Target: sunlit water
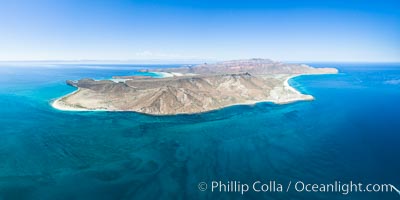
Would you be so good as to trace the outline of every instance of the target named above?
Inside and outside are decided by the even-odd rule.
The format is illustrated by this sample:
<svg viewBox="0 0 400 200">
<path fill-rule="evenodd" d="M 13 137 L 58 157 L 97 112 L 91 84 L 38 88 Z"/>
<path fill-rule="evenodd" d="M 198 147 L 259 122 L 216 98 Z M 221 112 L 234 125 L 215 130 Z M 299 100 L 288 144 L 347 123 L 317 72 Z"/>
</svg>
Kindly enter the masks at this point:
<svg viewBox="0 0 400 200">
<path fill-rule="evenodd" d="M 289 82 L 302 92 L 315 96 L 315 101 L 299 102 L 286 105 L 276 105 L 268 103 L 260 103 L 253 106 L 236 106 L 202 114 L 159 117 L 127 112 L 66 112 L 53 109 L 49 104 L 53 99 L 73 91 L 72 87 L 66 85 L 65 80 L 89 77 L 97 79 L 108 79 L 115 75 L 135 75 L 135 70 L 145 67 L 172 67 L 166 66 L 114 65 L 84 65 L 0 66 L 0 199 L 97 199 L 261 199 L 396 199 L 400 197 L 397 193 L 353 193 L 345 195 L 339 193 L 271 192 L 261 193 L 249 192 L 243 195 L 233 192 L 219 193 L 210 191 L 210 183 L 214 180 L 226 182 L 234 180 L 250 184 L 258 180 L 268 183 L 271 179 L 283 184 L 300 180 L 309 183 L 331 183 L 336 180 L 343 182 L 350 181 L 368 183 L 390 183 L 400 188 L 400 66 L 393 64 L 355 64 L 338 63 L 334 64 L 314 64 L 318 66 L 338 67 L 341 73 L 336 75 L 300 76 Z M 201 180 L 209 184 L 208 191 L 200 192 L 197 185 Z"/>
</svg>

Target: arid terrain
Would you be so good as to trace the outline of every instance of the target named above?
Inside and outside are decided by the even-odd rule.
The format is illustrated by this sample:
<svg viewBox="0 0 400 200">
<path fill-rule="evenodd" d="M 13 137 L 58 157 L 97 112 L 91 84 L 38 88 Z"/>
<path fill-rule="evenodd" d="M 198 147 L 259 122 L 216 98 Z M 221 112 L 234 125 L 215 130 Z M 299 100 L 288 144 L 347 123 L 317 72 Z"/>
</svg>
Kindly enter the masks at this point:
<svg viewBox="0 0 400 200">
<path fill-rule="evenodd" d="M 67 80 L 67 84 L 78 88 L 78 90 L 53 102 L 55 108 L 63 110 L 96 110 L 119 111 L 131 111 L 156 115 L 163 115 L 184 114 L 204 112 L 238 104 L 253 104 L 259 102 L 271 102 L 279 104 L 288 103 L 301 100 L 314 100 L 311 95 L 302 94 L 287 84 L 289 79 L 295 76 L 310 74 L 333 74 L 338 72 L 333 68 L 315 68 L 301 64 L 288 64 L 262 59 L 251 59 L 222 62 L 213 64 L 203 64 L 191 67 L 187 67 L 150 70 L 154 72 L 169 74 L 166 78 L 153 78 L 125 76 L 117 76 L 121 81 L 82 79 L 78 81 Z"/>
</svg>

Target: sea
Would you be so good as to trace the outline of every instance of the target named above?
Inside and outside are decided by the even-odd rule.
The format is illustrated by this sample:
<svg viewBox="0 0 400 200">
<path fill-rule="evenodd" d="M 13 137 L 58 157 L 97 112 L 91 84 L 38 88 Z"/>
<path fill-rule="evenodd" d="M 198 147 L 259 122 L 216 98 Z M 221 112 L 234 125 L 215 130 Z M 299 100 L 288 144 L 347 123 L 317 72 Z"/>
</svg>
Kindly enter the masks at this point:
<svg viewBox="0 0 400 200">
<path fill-rule="evenodd" d="M 2 63 L 0 67 L 0 200 L 60 200 L 195 199 L 268 199 L 272 200 L 349 199 L 355 200 L 382 199 L 400 199 L 400 194 L 395 191 L 382 191 L 386 186 L 400 188 L 400 63 L 307 63 L 316 67 L 334 67 L 339 69 L 340 74 L 300 76 L 290 80 L 290 84 L 303 93 L 313 95 L 316 100 L 280 105 L 266 102 L 253 105 L 240 105 L 200 114 L 168 116 L 155 116 L 130 112 L 83 111 L 73 112 L 55 110 L 50 103 L 55 99 L 77 89 L 67 85 L 65 80 L 77 80 L 82 78 L 109 79 L 115 75 L 155 75 L 136 71 L 142 69 L 178 67 L 183 65 L 75 64 Z M 323 191 L 322 187 L 331 184 L 331 191 Z M 353 184 L 363 184 L 360 191 Z M 365 191 L 369 183 L 370 188 L 378 191 Z"/>
</svg>

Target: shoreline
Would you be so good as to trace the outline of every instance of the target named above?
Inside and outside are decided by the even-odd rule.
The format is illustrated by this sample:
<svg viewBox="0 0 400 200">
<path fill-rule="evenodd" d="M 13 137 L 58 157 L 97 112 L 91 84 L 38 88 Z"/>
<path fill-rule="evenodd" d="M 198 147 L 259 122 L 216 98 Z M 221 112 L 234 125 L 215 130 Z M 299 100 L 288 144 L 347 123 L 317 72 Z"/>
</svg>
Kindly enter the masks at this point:
<svg viewBox="0 0 400 200">
<path fill-rule="evenodd" d="M 77 88 L 76 90 L 63 96 L 51 101 L 50 101 L 49 105 L 50 104 L 52 108 L 61 111 L 65 111 L 80 112 L 85 111 L 83 112 L 92 111 L 110 111 L 112 110 L 100 109 L 95 109 L 79 108 L 66 104 L 63 102 L 62 101 L 63 99 L 80 91 L 80 88 Z"/>
<path fill-rule="evenodd" d="M 308 75 L 306 74 L 301 74 L 297 75 L 292 75 L 285 79 L 284 83 L 284 87 L 286 87 L 293 92 L 297 93 L 295 94 L 303 95 L 305 95 L 300 92 L 301 91 L 296 90 L 294 87 L 290 86 L 289 81 L 290 79 L 305 75 Z"/>
<path fill-rule="evenodd" d="M 168 78 L 173 77 L 175 76 L 170 73 L 166 72 L 150 72 L 152 71 L 148 72 L 154 74 L 157 76 L 152 78 Z"/>
<path fill-rule="evenodd" d="M 291 98 L 285 100 L 275 99 L 268 99 L 257 101 L 251 101 L 240 103 L 231 104 L 215 109 L 205 111 L 189 113 L 162 114 L 150 114 L 148 113 L 129 110 L 119 110 L 97 109 L 93 109 L 79 108 L 66 104 L 61 100 L 80 91 L 80 88 L 74 91 L 54 100 L 50 104 L 54 109 L 62 111 L 82 112 L 95 111 L 124 112 L 134 112 L 142 114 L 157 116 L 165 116 L 182 115 L 187 114 L 187 115 L 203 113 L 210 112 L 223 109 L 228 107 L 235 106 L 252 106 L 259 103 L 272 103 L 278 105 L 282 105 L 296 102 L 301 101 L 311 101 L 315 98 L 311 95 L 303 94 L 297 90 L 289 84 L 289 80 L 296 77 L 306 75 L 324 75 L 322 74 L 296 74 L 294 75 L 290 75 L 283 81 L 283 86 L 278 88 L 277 90 L 283 89 L 284 90 L 288 90 L 299 96 Z M 162 77 L 163 78 L 168 78 L 172 76 Z M 154 73 L 159 73 L 158 71 Z M 270 92 L 274 91 L 274 89 Z"/>
<path fill-rule="evenodd" d="M 80 91 L 80 88 L 77 88 L 76 90 L 63 96 L 51 101 L 50 104 L 54 109 L 64 111 L 90 111 L 89 109 L 79 108 L 75 108 L 69 105 L 68 105 L 61 101 L 63 99 Z"/>
<path fill-rule="evenodd" d="M 169 78 L 174 77 L 191 76 L 196 76 L 197 74 L 190 73 L 186 73 L 170 72 L 154 72 L 150 71 L 148 72 L 154 74 L 158 77 L 152 77 L 155 78 Z"/>
</svg>

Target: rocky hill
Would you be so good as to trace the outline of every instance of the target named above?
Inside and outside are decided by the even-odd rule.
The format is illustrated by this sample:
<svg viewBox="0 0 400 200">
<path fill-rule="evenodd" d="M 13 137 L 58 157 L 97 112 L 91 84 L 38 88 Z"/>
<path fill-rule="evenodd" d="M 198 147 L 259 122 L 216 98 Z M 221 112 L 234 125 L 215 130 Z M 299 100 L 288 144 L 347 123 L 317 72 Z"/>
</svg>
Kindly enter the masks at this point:
<svg viewBox="0 0 400 200">
<path fill-rule="evenodd" d="M 274 62 L 268 60 L 253 59 L 249 60 L 231 61 L 213 64 L 204 64 L 192 67 L 164 69 L 165 72 L 190 73 L 190 76 L 184 76 L 165 78 L 134 78 L 128 79 L 123 82 L 116 82 L 108 80 L 96 81 L 92 79 L 84 79 L 77 81 L 66 81 L 70 85 L 80 89 L 75 92 L 57 100 L 53 103 L 54 107 L 65 110 L 97 110 L 120 111 L 131 111 L 159 115 L 182 114 L 204 112 L 238 104 L 253 104 L 258 102 L 267 101 L 277 103 L 287 103 L 300 100 L 312 100 L 313 96 L 301 94 L 287 84 L 287 80 L 295 75 L 309 74 L 337 73 L 337 69 L 327 68 L 315 68 L 305 65 L 286 64 Z"/>
</svg>

